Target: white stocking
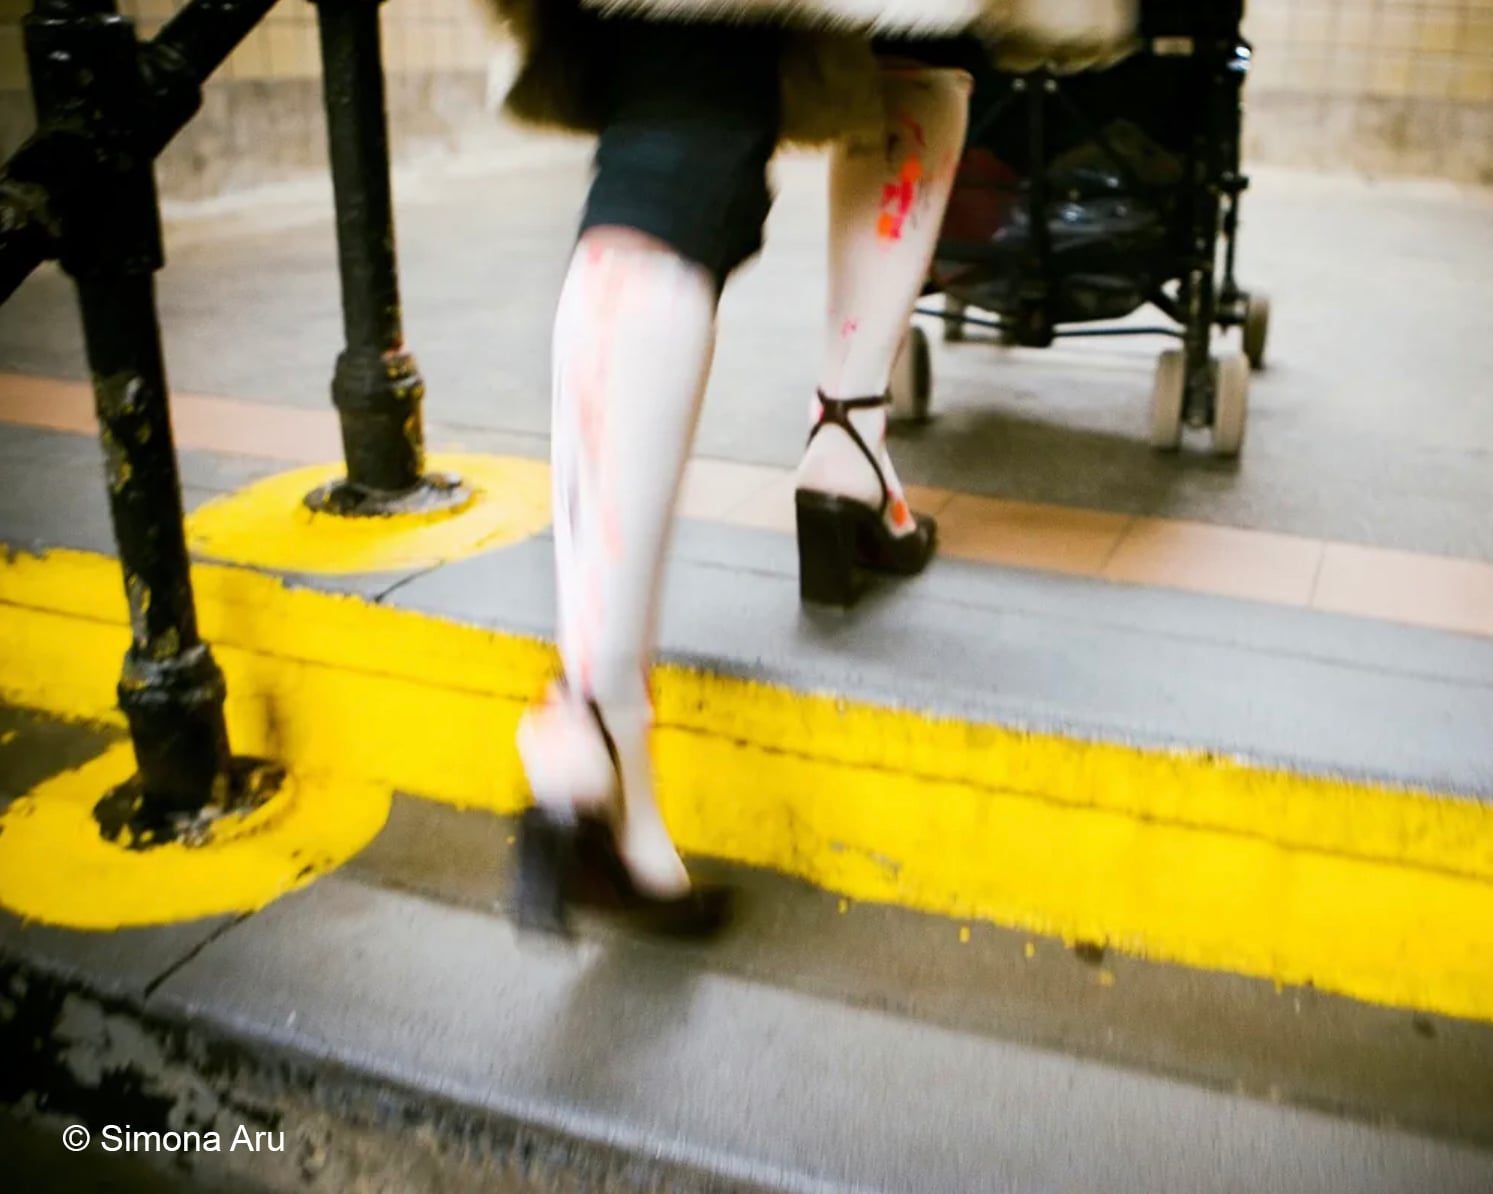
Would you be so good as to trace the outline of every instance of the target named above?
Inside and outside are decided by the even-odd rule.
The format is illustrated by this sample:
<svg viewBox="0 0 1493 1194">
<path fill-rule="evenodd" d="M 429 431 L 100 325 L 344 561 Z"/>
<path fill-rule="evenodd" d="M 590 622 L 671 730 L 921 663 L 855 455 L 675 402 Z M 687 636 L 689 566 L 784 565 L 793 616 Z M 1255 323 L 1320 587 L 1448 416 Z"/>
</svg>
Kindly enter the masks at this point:
<svg viewBox="0 0 1493 1194">
<path fill-rule="evenodd" d="M 828 322 L 818 390 L 827 398 L 862 398 L 885 394 L 892 368 L 930 264 L 963 148 L 972 80 L 960 70 L 889 66 L 882 71 L 887 126 L 882 146 L 842 145 L 835 150 L 830 173 L 830 244 Z M 883 493 L 869 462 L 842 429 L 830 426 L 815 436 L 800 466 L 799 486 L 879 505 Z M 885 445 L 886 410 L 873 408 L 851 411 L 849 419 L 878 459 L 891 495 L 886 518 L 893 532 L 909 533 L 915 528 Z M 810 413 L 813 424 L 820 418 L 817 396 Z"/>
<path fill-rule="evenodd" d="M 655 895 L 670 896 L 688 889 L 688 877 L 658 812 L 648 748 L 651 709 L 647 685 L 662 571 L 676 496 L 694 433 L 713 348 L 716 287 L 708 272 L 655 242 L 625 229 L 593 229 L 578 244 L 562 293 L 554 331 L 552 466 L 560 648 L 570 696 L 530 715 L 520 731 L 520 747 L 537 802 L 560 811 L 599 810 L 615 798 L 609 758 L 582 702 L 594 699 L 616 748 L 623 799 L 618 845 L 637 885 Z"/>
</svg>

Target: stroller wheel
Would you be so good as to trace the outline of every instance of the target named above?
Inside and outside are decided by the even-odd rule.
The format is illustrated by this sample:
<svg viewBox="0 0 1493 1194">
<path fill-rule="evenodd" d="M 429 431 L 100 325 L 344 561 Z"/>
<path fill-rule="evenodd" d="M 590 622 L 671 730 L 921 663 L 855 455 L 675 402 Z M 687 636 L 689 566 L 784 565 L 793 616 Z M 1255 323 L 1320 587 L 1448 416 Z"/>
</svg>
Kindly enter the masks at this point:
<svg viewBox="0 0 1493 1194">
<path fill-rule="evenodd" d="M 894 363 L 889 387 L 890 417 L 898 421 L 919 423 L 927 421 L 930 415 L 932 377 L 931 354 L 927 336 L 921 327 L 911 326 Z"/>
<path fill-rule="evenodd" d="M 1230 354 L 1216 361 L 1216 374 L 1212 431 L 1212 448 L 1214 455 L 1221 457 L 1235 457 L 1240 453 L 1244 440 L 1247 422 L 1248 396 L 1250 381 L 1250 361 L 1244 354 Z"/>
<path fill-rule="evenodd" d="M 1169 349 L 1159 355 L 1155 374 L 1151 402 L 1150 444 L 1157 450 L 1174 451 L 1180 444 L 1187 372 L 1185 353 L 1179 349 Z"/>
<path fill-rule="evenodd" d="M 1263 293 L 1251 294 L 1246 303 L 1244 320 L 1243 343 L 1244 352 L 1252 369 L 1264 370 L 1271 310 L 1269 296 Z"/>
<path fill-rule="evenodd" d="M 944 310 L 946 317 L 943 323 L 943 340 L 947 343 L 959 343 L 964 341 L 966 337 L 964 325 L 962 321 L 967 308 L 965 303 L 945 297 Z"/>
</svg>

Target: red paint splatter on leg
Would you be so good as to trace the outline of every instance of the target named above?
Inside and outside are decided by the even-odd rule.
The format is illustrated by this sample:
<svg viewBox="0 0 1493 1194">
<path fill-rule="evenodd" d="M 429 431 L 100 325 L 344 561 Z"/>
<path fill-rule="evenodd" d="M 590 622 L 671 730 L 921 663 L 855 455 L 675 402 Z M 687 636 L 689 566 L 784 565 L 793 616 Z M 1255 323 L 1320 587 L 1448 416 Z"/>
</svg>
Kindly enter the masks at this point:
<svg viewBox="0 0 1493 1194">
<path fill-rule="evenodd" d="M 895 181 L 884 185 L 877 227 L 878 236 L 885 240 L 900 240 L 904 224 L 916 201 L 923 174 L 922 163 L 918 157 L 912 156 L 905 160 Z"/>
</svg>

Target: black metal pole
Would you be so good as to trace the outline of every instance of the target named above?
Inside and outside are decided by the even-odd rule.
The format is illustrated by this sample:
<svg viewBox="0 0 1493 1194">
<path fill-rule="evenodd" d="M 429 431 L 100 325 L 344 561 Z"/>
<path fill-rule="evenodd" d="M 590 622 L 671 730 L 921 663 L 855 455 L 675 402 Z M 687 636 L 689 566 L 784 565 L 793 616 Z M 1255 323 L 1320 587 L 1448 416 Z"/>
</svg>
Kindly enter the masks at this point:
<svg viewBox="0 0 1493 1194">
<path fill-rule="evenodd" d="M 1226 324 L 1235 325 L 1245 322 L 1247 296 L 1241 293 L 1236 280 L 1237 243 L 1242 195 L 1249 186 L 1249 179 L 1243 172 L 1240 134 L 1243 124 L 1243 89 L 1252 58 L 1252 47 L 1236 39 L 1226 61 L 1226 80 L 1232 93 L 1229 106 L 1221 115 L 1217 125 L 1229 147 L 1224 159 L 1222 184 L 1227 200 L 1224 222 L 1225 258 L 1220 300 Z"/>
<path fill-rule="evenodd" d="M 1051 237 L 1048 206 L 1050 186 L 1046 128 L 1049 107 L 1048 94 L 1054 88 L 1053 81 L 1045 70 L 1027 76 L 1029 91 L 1028 124 L 1029 150 L 1031 158 L 1030 179 L 1030 216 L 1033 247 L 1043 277 L 1050 276 Z"/>
<path fill-rule="evenodd" d="M 0 177 L 0 304 L 4 303 L 37 267 L 56 255 L 57 249 L 47 210 L 49 195 L 47 188 L 20 181 L 13 177 L 13 157 Z"/>
<path fill-rule="evenodd" d="M 317 6 L 330 160 L 334 191 L 346 347 L 337 359 L 332 386 L 333 401 L 339 413 L 347 472 L 346 480 L 319 490 L 306 499 L 312 506 L 346 514 L 382 514 L 414 504 L 425 507 L 459 496 L 460 484 L 448 478 L 426 478 L 421 410 L 425 387 L 414 360 L 404 345 L 395 248 L 386 111 L 379 20 L 379 0 L 314 0 Z"/>
<path fill-rule="evenodd" d="M 39 188 L 0 177 L 0 304 L 6 299 L 52 251 L 52 238 L 45 221 L 46 193 Z"/>
<path fill-rule="evenodd" d="M 1016 84 L 1028 91 L 1029 215 L 1032 266 L 1028 276 L 1040 280 L 1034 288 L 1038 291 L 1021 304 L 1018 343 L 1034 347 L 1047 347 L 1053 342 L 1053 328 L 1049 315 L 1055 271 L 1052 258 L 1049 203 L 1050 195 L 1047 124 L 1052 106 L 1049 100 L 1049 94 L 1057 89 L 1051 73 L 1044 69 L 1024 75 Z"/>
<path fill-rule="evenodd" d="M 124 577 L 132 631 L 118 694 L 132 734 L 144 812 L 157 821 L 229 801 L 231 766 L 223 710 L 225 683 L 196 623 L 152 274 L 164 263 L 146 117 L 148 112 L 133 26 L 113 11 L 113 0 L 39 0 L 23 25 L 38 119 L 72 128 L 92 154 L 98 185 L 67 195 L 56 210 L 63 267 L 76 283 L 106 462 L 110 509 Z"/>
<path fill-rule="evenodd" d="M 177 10 L 148 46 L 148 58 L 170 55 L 183 64 L 183 69 L 199 84 L 205 81 L 276 4 L 279 0 L 193 0 Z M 162 146 L 176 130 L 172 129 L 165 135 Z"/>
<path fill-rule="evenodd" d="M 226 690 L 222 674 L 198 631 L 183 525 L 183 513 L 151 273 L 106 270 L 76 279 L 103 443 L 111 512 L 130 611 L 132 639 L 119 686 L 120 702 L 129 722 L 146 799 L 164 814 L 187 812 L 228 801 L 229 749 L 223 709 Z"/>
</svg>

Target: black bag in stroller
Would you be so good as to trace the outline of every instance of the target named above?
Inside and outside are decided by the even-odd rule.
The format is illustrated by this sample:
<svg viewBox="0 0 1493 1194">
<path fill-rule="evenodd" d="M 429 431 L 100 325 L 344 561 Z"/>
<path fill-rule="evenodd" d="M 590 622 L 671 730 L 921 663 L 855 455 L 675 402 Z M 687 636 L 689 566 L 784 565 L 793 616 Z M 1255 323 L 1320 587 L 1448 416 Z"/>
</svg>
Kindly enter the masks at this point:
<svg viewBox="0 0 1493 1194">
<path fill-rule="evenodd" d="M 925 294 L 943 294 L 944 308 L 919 310 L 944 321 L 946 341 L 960 341 L 969 327 L 991 328 L 1004 343 L 1044 348 L 1058 338 L 1147 334 L 1175 337 L 1181 344 L 1160 354 L 1152 399 L 1150 442 L 1165 450 L 1179 446 L 1183 425 L 1211 428 L 1214 453 L 1234 456 L 1243 444 L 1250 369 L 1263 367 L 1269 316 L 1267 297 L 1243 292 L 1233 277 L 1239 201 L 1248 184 L 1239 167 L 1243 86 L 1252 52 L 1239 31 L 1243 0 L 1150 0 L 1142 5 L 1142 49 L 1108 70 L 1063 77 L 1042 71 L 1015 75 L 992 70 L 976 80 L 968 141 Z M 914 326 L 893 377 L 893 410 L 903 417 L 925 418 L 931 404 L 931 371 L 925 334 Z M 1149 304 L 1168 319 L 1168 326 L 1082 326 L 1121 319 Z M 1213 330 L 1243 328 L 1243 352 L 1213 353 Z"/>
</svg>

